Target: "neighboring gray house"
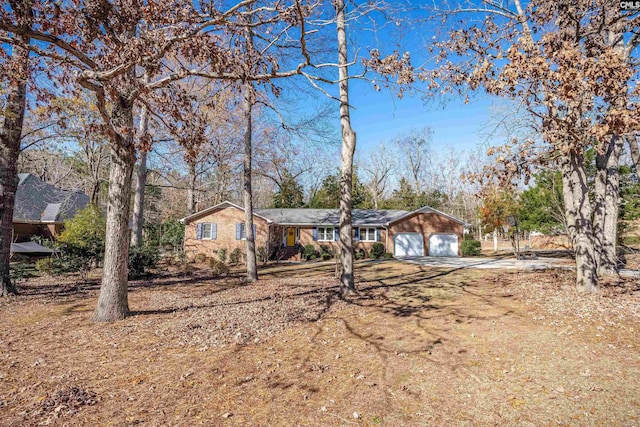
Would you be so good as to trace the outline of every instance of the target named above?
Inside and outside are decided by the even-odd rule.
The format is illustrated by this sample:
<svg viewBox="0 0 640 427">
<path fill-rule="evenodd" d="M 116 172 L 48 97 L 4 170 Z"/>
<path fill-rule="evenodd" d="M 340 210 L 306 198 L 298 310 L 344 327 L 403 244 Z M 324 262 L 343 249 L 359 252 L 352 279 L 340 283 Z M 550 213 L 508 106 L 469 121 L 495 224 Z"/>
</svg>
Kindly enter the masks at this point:
<svg viewBox="0 0 640 427">
<path fill-rule="evenodd" d="M 13 242 L 27 242 L 35 235 L 51 238 L 60 233 L 64 221 L 71 218 L 80 210 L 86 207 L 90 201 L 89 196 L 77 191 L 64 190 L 44 182 L 37 177 L 27 173 L 18 174 L 19 180 L 15 198 L 15 203 L 13 215 Z"/>
</svg>

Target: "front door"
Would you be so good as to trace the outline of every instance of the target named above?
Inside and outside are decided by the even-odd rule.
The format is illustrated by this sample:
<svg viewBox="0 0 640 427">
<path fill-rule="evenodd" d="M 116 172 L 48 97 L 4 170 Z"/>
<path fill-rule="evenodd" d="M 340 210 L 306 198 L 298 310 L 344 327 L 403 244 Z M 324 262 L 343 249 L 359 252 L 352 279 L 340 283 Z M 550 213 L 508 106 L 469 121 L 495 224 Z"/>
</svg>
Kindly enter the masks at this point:
<svg viewBox="0 0 640 427">
<path fill-rule="evenodd" d="M 293 227 L 289 227 L 287 230 L 286 245 L 289 247 L 291 247 L 295 245 L 295 228 Z"/>
</svg>

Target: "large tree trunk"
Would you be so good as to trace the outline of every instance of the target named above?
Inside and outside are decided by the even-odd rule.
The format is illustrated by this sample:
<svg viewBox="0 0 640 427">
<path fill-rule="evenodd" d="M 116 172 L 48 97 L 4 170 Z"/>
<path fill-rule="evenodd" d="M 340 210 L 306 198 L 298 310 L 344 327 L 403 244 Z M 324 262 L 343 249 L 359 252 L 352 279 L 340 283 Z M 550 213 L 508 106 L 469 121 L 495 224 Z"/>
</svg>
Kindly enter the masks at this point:
<svg viewBox="0 0 640 427">
<path fill-rule="evenodd" d="M 337 38 L 338 42 L 340 117 L 342 136 L 341 165 L 341 173 L 340 186 L 341 190 L 340 207 L 340 243 L 341 261 L 340 292 L 344 295 L 355 292 L 354 273 L 354 250 L 352 230 L 352 203 L 353 181 L 353 161 L 356 144 L 356 134 L 351 126 L 350 120 L 348 78 L 348 67 L 347 44 L 345 20 L 345 0 L 336 0 L 335 5 L 336 10 Z"/>
<path fill-rule="evenodd" d="M 29 51 L 13 45 L 10 66 L 11 64 L 9 83 L 6 89 L 6 103 L 0 137 L 0 296 L 6 296 L 10 294 L 17 294 L 17 289 L 10 279 L 10 254 L 12 235 L 13 214 L 17 184 L 17 164 L 24 120 L 26 100 L 26 87 L 29 70 Z M 19 38 L 24 43 L 29 43 L 29 38 Z"/>
<path fill-rule="evenodd" d="M 131 246 L 134 247 L 142 245 L 142 237 L 144 222 L 144 201 L 147 173 L 147 152 L 145 148 L 141 148 L 136 175 L 136 183 L 134 199 L 132 225 L 131 242 Z M 146 104 L 143 104 L 141 108 L 139 128 L 139 134 L 140 138 L 145 138 L 148 131 L 148 113 Z"/>
<path fill-rule="evenodd" d="M 575 254 L 577 275 L 576 284 L 578 289 L 584 291 L 596 291 L 598 287 L 596 256 L 594 245 L 592 214 L 592 208 L 588 193 L 587 179 L 584 168 L 584 160 L 583 156 L 572 151 L 561 158 L 560 163 L 562 173 L 563 191 L 568 232 L 573 244 Z"/>
<path fill-rule="evenodd" d="M 245 118 L 244 153 L 243 166 L 244 170 L 243 179 L 243 196 L 245 212 L 246 261 L 247 279 L 250 283 L 258 279 L 255 238 L 253 231 L 253 212 L 252 173 L 252 121 L 253 91 L 254 89 L 252 83 L 248 82 L 245 85 Z"/>
<path fill-rule="evenodd" d="M 613 136 L 605 154 L 596 156 L 596 169 L 594 223 L 594 230 L 598 270 L 599 274 L 617 274 L 618 258 L 616 249 L 617 239 L 617 231 L 619 204 L 619 163 L 622 150 L 623 140 L 620 136 Z"/>
<path fill-rule="evenodd" d="M 122 98 L 112 112 L 112 123 L 115 129 L 124 129 L 125 133 L 118 133 L 113 136 L 111 146 L 111 162 L 109 180 L 109 189 L 107 211 L 105 253 L 102 282 L 97 307 L 93 316 L 93 321 L 112 321 L 124 318 L 129 314 L 128 297 L 128 249 L 130 237 L 129 230 L 129 215 L 132 175 L 135 163 L 135 152 L 133 126 L 133 106 Z"/>
</svg>

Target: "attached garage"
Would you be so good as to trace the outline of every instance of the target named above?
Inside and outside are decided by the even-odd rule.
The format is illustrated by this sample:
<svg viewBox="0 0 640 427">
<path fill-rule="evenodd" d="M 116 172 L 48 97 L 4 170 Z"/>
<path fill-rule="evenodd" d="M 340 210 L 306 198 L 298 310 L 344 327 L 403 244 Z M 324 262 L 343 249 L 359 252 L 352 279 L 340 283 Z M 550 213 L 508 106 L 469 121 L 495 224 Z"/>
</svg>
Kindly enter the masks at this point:
<svg viewBox="0 0 640 427">
<path fill-rule="evenodd" d="M 429 236 L 429 241 L 428 248 L 429 256 L 440 257 L 458 257 L 458 237 L 456 234 L 448 233 L 434 233 Z"/>
<path fill-rule="evenodd" d="M 429 207 L 424 207 L 400 216 L 387 224 L 388 238 L 386 243 L 389 251 L 397 257 L 427 256 L 444 257 L 455 257 L 459 256 L 460 243 L 463 239 L 465 222 L 459 219 Z"/>
<path fill-rule="evenodd" d="M 409 257 L 424 256 L 424 238 L 422 233 L 399 233 L 394 236 L 394 257 Z"/>
</svg>

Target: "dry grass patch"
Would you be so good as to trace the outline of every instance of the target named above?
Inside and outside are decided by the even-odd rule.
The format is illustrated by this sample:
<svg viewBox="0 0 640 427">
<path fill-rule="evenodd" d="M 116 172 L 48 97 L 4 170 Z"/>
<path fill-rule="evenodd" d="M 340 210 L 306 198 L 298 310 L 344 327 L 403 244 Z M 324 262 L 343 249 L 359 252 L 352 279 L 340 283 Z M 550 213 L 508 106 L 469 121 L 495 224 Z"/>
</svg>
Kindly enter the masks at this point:
<svg viewBox="0 0 640 427">
<path fill-rule="evenodd" d="M 336 298 L 332 264 L 274 266 L 263 269 L 260 282 L 248 286 L 239 277 L 213 278 L 200 271 L 190 277 L 164 276 L 131 284 L 130 299 L 133 316 L 113 324 L 95 324 L 88 321 L 97 297 L 97 284 L 29 282 L 23 296 L 0 302 L 0 312 L 4 328 L 0 332 L 0 425 L 277 425 L 635 425 L 640 413 L 640 353 L 638 349 L 638 287 L 631 282 L 609 283 L 599 295 L 576 295 L 571 286 L 571 272 L 507 273 L 485 270 L 428 269 L 396 262 L 359 263 L 357 270 L 358 295 L 346 301 Z"/>
</svg>

